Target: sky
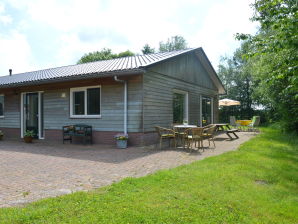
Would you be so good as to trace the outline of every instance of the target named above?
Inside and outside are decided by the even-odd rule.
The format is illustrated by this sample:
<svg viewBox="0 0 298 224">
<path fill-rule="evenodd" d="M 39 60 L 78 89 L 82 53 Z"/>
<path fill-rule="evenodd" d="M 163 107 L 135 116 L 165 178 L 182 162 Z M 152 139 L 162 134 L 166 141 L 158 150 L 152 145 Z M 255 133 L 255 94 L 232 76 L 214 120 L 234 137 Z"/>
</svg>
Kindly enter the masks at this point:
<svg viewBox="0 0 298 224">
<path fill-rule="evenodd" d="M 115 54 L 127 50 L 141 54 L 141 50 L 146 43 L 158 50 L 160 40 L 165 42 L 171 36 L 179 35 L 185 38 L 189 47 L 202 47 L 216 70 L 221 56 L 232 55 L 233 51 L 239 46 L 239 42 L 234 37 L 236 33 L 255 33 L 257 25 L 249 20 L 253 12 L 249 5 L 253 0 L 127 0 L 123 1 L 119 0 L 0 0 L 0 75 L 7 75 L 10 68 L 16 73 L 74 64 L 86 53 L 99 50 L 103 48 L 110 48 Z"/>
</svg>

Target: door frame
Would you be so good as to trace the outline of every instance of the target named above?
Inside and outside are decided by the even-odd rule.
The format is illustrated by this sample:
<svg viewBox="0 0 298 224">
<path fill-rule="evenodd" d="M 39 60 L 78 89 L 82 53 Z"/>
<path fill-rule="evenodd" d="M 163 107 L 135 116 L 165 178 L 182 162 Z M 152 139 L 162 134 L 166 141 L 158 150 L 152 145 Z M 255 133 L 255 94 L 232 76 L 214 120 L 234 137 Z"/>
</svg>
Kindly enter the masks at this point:
<svg viewBox="0 0 298 224">
<path fill-rule="evenodd" d="M 38 93 L 38 139 L 43 139 L 45 138 L 44 133 L 44 124 L 43 126 L 41 122 L 45 118 L 41 119 L 41 110 L 42 112 L 41 103 L 41 97 L 43 92 L 44 94 L 44 91 L 35 91 L 33 92 L 22 92 L 21 95 L 20 107 L 21 115 L 21 138 L 25 137 L 24 136 L 24 101 L 24 95 L 28 94 L 29 93 Z M 41 135 L 43 132 L 43 137 L 41 137 Z M 44 113 L 42 113 L 42 116 L 44 116 Z M 42 128 L 40 127 L 43 127 L 43 130 L 41 130 Z"/>
</svg>

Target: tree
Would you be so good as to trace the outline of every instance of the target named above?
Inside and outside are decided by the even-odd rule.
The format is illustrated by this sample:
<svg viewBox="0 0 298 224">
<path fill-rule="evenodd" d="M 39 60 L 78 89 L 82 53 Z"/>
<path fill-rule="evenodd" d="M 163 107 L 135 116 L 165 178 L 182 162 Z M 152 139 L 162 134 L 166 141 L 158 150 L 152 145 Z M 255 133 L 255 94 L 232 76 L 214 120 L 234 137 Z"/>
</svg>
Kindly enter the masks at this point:
<svg viewBox="0 0 298 224">
<path fill-rule="evenodd" d="M 142 52 L 144 55 L 147 54 L 155 53 L 155 49 L 150 47 L 148 44 L 145 44 L 142 50 Z"/>
<path fill-rule="evenodd" d="M 250 50 L 246 55 L 252 63 L 252 68 L 254 71 L 254 78 L 257 85 L 254 95 L 272 110 L 275 119 L 282 121 L 284 129 L 291 131 L 298 131 L 298 65 L 298 5 L 296 0 L 256 0 L 253 6 L 255 12 L 252 20 L 260 22 L 260 31 L 255 35 L 238 34 L 237 39 L 247 39 L 251 46 Z"/>
<path fill-rule="evenodd" d="M 112 53 L 111 49 L 105 48 L 104 47 L 101 51 L 97 51 L 88 53 L 83 55 L 77 63 L 78 64 L 103 60 L 107 60 L 117 58 L 129 56 L 131 56 L 135 55 L 134 53 L 128 50 L 123 52 L 121 52 L 118 54 L 116 54 Z"/>
<path fill-rule="evenodd" d="M 121 52 L 115 57 L 117 58 L 130 56 L 132 56 L 136 55 L 132 52 L 128 50 L 127 51 Z"/>
<path fill-rule="evenodd" d="M 249 61 L 242 57 L 248 50 L 249 46 L 247 42 L 243 42 L 240 48 L 235 51 L 232 57 L 222 57 L 218 69 L 218 75 L 221 80 L 227 91 L 227 95 L 224 96 L 224 98 L 228 98 L 240 101 L 242 105 L 235 107 L 225 107 L 221 110 L 224 112 L 220 116 L 224 118 L 222 121 L 226 122 L 229 120 L 228 115 L 233 115 L 241 117 L 243 119 L 250 119 L 253 115 L 253 111 L 254 111 L 252 107 L 254 103 L 252 98 L 253 88 L 253 83 L 252 74 Z"/>
<path fill-rule="evenodd" d="M 159 51 L 162 52 L 167 52 L 171 51 L 178 50 L 186 49 L 187 47 L 187 43 L 185 39 L 181 36 L 174 36 L 170 38 L 169 37 L 166 43 L 162 42 L 159 43 Z"/>
</svg>

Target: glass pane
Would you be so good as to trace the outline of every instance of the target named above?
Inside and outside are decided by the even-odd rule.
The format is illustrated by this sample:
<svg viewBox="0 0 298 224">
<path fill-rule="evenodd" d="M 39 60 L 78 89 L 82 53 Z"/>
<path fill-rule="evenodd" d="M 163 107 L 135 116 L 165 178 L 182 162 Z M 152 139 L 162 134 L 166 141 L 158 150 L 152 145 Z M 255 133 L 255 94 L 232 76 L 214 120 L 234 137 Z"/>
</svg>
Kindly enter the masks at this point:
<svg viewBox="0 0 298 224">
<path fill-rule="evenodd" d="M 74 103 L 74 107 L 73 110 L 74 108 L 73 112 L 74 110 L 74 115 L 83 115 L 85 114 L 84 101 L 85 101 L 84 94 L 85 92 L 83 91 L 79 91 L 81 92 L 73 92 Z"/>
<path fill-rule="evenodd" d="M 184 116 L 185 100 L 185 95 L 183 94 L 174 93 L 173 96 L 173 123 L 183 123 Z"/>
<path fill-rule="evenodd" d="M 202 125 L 205 126 L 212 123 L 211 118 L 212 118 L 211 113 L 211 100 L 212 99 L 208 98 L 203 97 L 202 100 Z"/>
<path fill-rule="evenodd" d="M 38 93 L 27 93 L 25 99 L 25 105 L 24 103 L 25 109 L 25 113 L 26 117 L 25 122 L 25 131 L 30 130 L 28 131 L 33 131 L 35 135 L 35 137 L 38 137 Z"/>
<path fill-rule="evenodd" d="M 0 96 L 0 116 L 3 116 L 4 114 L 4 96 Z"/>
<path fill-rule="evenodd" d="M 40 116 L 39 114 L 40 122 L 40 136 L 41 134 L 40 138 L 43 138 L 44 136 L 44 110 L 43 105 L 44 107 L 43 96 L 45 94 L 41 93 L 40 94 Z"/>
<path fill-rule="evenodd" d="M 90 89 L 87 89 L 87 114 L 90 115 L 100 115 L 100 88 L 94 88 Z"/>
</svg>

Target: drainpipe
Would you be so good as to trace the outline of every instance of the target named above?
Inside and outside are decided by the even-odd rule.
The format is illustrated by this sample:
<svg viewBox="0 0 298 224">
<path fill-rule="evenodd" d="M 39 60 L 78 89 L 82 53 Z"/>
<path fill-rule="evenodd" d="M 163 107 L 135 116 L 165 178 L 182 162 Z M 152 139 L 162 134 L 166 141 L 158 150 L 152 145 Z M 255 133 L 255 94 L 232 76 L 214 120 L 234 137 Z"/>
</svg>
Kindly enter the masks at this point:
<svg viewBox="0 0 298 224">
<path fill-rule="evenodd" d="M 121 80 L 117 78 L 119 77 L 115 76 L 114 75 L 114 80 L 118 82 L 124 83 L 124 134 L 127 134 L 127 81 L 125 80 Z"/>
</svg>

